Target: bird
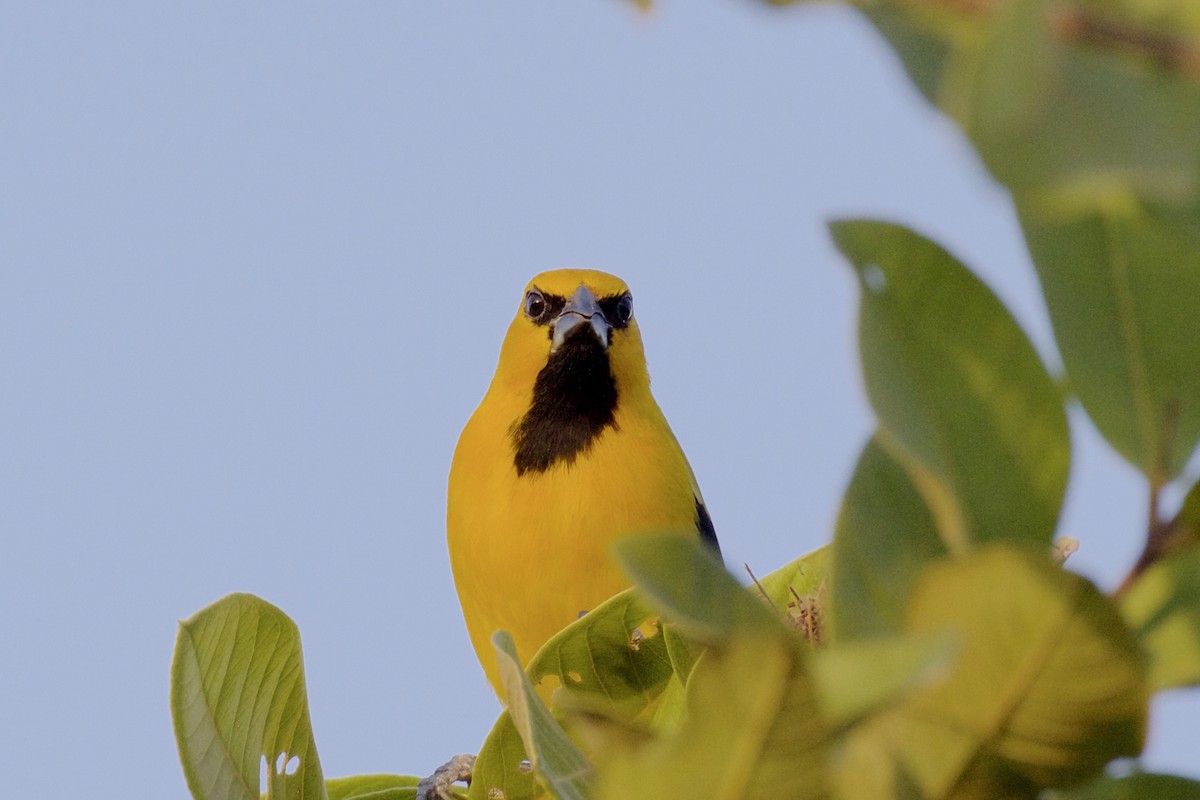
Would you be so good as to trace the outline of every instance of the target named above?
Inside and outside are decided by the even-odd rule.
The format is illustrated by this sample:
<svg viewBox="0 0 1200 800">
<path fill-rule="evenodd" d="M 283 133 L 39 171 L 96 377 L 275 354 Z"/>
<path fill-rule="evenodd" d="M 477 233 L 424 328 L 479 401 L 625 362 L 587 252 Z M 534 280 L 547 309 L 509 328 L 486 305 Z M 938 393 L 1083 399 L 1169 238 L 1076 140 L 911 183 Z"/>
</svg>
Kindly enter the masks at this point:
<svg viewBox="0 0 1200 800">
<path fill-rule="evenodd" d="M 611 548 L 615 540 L 640 534 L 672 532 L 702 540 L 720 557 L 715 530 L 692 469 L 653 396 L 632 294 L 624 281 L 609 273 L 586 269 L 563 269 L 538 273 L 524 289 L 517 312 L 502 343 L 497 368 L 484 397 L 462 431 L 452 458 L 448 487 L 447 536 L 452 571 L 470 639 L 491 685 L 504 697 L 491 636 L 500 629 L 510 632 L 523 665 L 555 633 L 630 584 L 613 559 Z"/>
</svg>

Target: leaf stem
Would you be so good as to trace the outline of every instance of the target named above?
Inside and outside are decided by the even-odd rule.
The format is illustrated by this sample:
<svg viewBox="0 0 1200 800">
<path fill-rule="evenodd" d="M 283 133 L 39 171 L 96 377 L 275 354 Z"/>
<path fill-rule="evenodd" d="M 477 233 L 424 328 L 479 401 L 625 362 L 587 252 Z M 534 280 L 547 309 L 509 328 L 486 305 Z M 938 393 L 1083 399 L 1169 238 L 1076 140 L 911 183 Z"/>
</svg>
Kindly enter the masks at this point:
<svg viewBox="0 0 1200 800">
<path fill-rule="evenodd" d="M 1180 404 L 1174 399 L 1167 402 L 1163 410 L 1160 441 L 1157 451 L 1159 463 L 1155 464 L 1150 480 L 1148 506 L 1147 536 L 1143 550 L 1133 567 L 1114 594 L 1118 598 L 1135 582 L 1138 577 L 1160 559 L 1177 551 L 1181 540 L 1186 537 L 1185 527 L 1178 518 L 1168 521 L 1163 519 L 1161 512 L 1161 494 L 1166 483 L 1180 415 Z"/>
<path fill-rule="evenodd" d="M 1129 51 L 1146 58 L 1163 68 L 1194 78 L 1200 78 L 1200 52 L 1183 37 L 1162 32 L 1140 28 L 1082 9 L 1063 9 L 1053 16 L 1054 29 L 1063 41 L 1083 44 L 1114 51 Z"/>
</svg>

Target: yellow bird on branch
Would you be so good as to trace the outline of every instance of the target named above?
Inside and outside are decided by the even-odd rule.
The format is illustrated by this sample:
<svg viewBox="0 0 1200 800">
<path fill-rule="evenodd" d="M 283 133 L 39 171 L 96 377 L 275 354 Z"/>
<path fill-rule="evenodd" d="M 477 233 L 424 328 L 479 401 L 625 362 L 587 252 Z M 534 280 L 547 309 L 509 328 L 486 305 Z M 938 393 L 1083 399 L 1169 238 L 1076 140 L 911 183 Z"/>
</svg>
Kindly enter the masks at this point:
<svg viewBox="0 0 1200 800">
<path fill-rule="evenodd" d="M 629 584 L 612 560 L 611 544 L 618 539 L 643 533 L 675 531 L 702 539 L 719 552 L 715 531 L 690 466 L 653 397 L 631 293 L 621 278 L 593 270 L 559 270 L 539 274 L 528 284 L 503 343 L 496 372 L 484 398 L 462 432 L 451 465 L 448 498 L 448 546 L 457 589 L 472 643 L 493 687 L 501 693 L 497 664 L 489 637 L 499 628 L 510 632 L 525 662 L 555 633 Z"/>
</svg>

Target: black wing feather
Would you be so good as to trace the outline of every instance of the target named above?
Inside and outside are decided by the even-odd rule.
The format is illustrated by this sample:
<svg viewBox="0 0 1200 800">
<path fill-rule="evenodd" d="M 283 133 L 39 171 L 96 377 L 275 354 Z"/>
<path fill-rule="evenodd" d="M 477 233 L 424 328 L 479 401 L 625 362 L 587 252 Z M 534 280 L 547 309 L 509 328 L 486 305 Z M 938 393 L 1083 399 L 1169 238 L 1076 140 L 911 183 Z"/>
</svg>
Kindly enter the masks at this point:
<svg viewBox="0 0 1200 800">
<path fill-rule="evenodd" d="M 720 547 L 711 518 L 705 506 L 699 497 L 695 497 L 696 517 L 696 525 L 702 541 L 705 545 L 711 547 L 714 553 L 719 557 L 721 556 Z"/>
</svg>

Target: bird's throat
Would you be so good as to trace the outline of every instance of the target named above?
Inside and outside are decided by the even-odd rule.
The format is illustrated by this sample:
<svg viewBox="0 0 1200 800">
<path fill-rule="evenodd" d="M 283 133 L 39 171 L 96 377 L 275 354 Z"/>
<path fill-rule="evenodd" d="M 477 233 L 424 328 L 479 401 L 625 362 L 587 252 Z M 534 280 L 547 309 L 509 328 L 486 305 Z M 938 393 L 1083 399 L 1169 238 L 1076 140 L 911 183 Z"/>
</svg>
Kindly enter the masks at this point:
<svg viewBox="0 0 1200 800">
<path fill-rule="evenodd" d="M 607 427 L 615 427 L 614 413 L 617 403 L 617 390 L 607 351 L 588 329 L 581 329 L 552 354 L 536 378 L 530 409 L 509 431 L 514 447 L 514 465 L 519 476 L 530 472 L 541 473 L 558 463 L 572 464 L 581 453 L 586 453 Z"/>
</svg>

